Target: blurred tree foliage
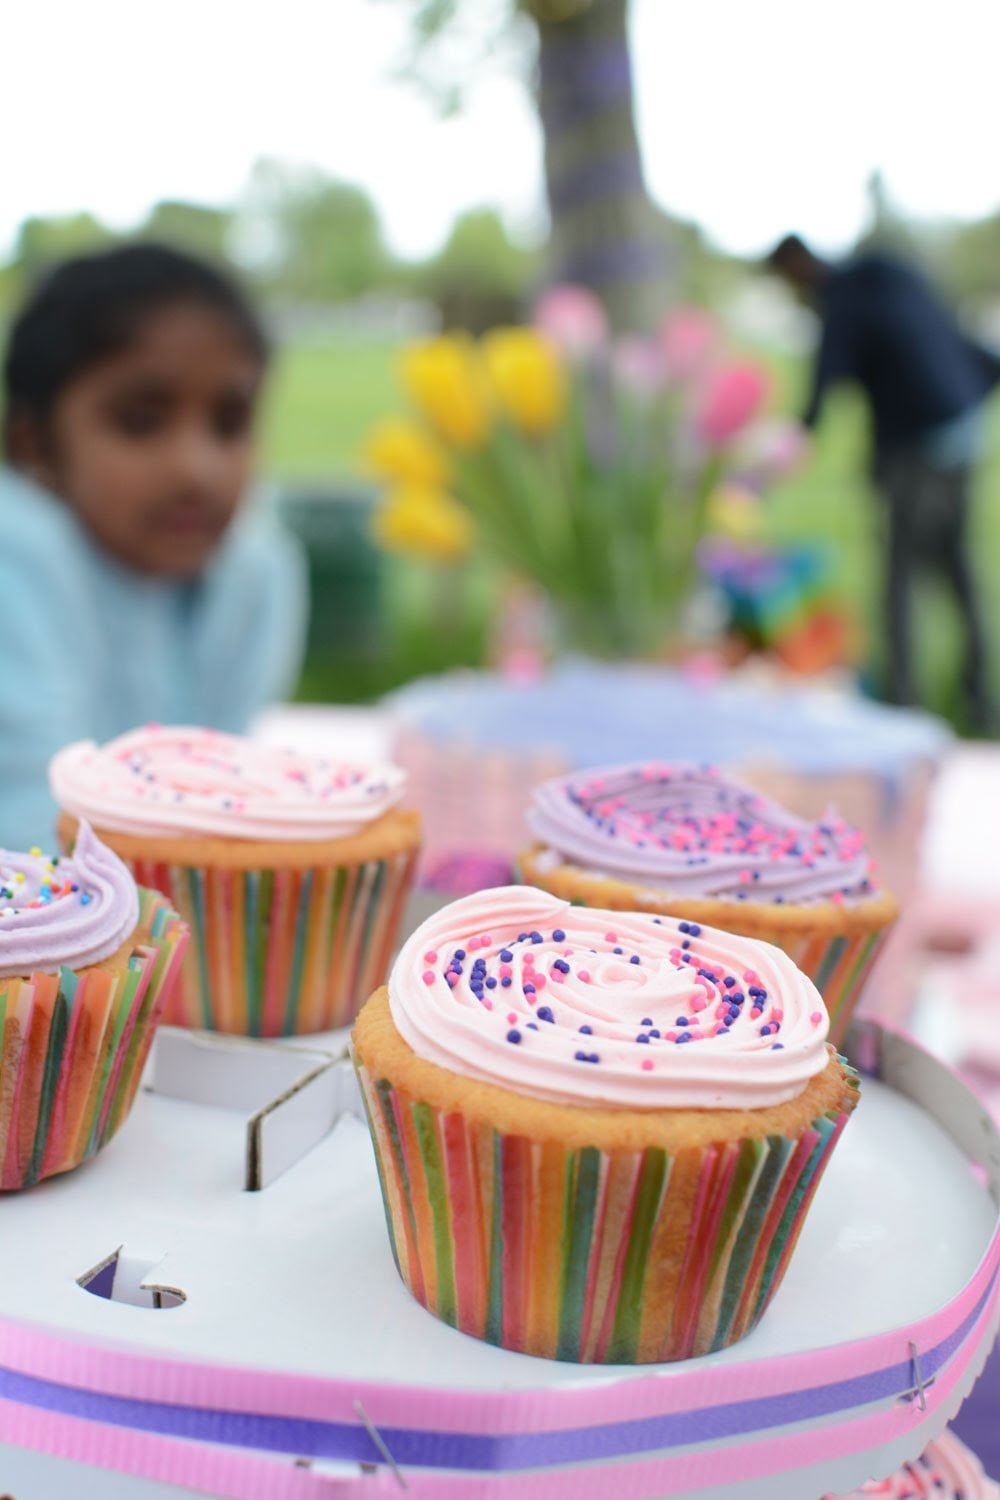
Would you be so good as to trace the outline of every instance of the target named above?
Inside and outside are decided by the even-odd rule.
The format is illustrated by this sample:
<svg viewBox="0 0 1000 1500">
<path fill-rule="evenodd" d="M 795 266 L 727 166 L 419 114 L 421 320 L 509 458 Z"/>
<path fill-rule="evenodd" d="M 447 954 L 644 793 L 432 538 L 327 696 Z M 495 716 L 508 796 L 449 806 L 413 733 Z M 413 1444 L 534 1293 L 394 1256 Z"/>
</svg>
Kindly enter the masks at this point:
<svg viewBox="0 0 1000 1500">
<path fill-rule="evenodd" d="M 289 301 L 332 303 L 347 301 L 396 281 L 399 272 L 385 245 L 380 217 L 373 201 L 361 186 L 330 178 L 319 169 L 265 158 L 256 164 L 240 212 L 236 243 L 264 289 Z"/>
<path fill-rule="evenodd" d="M 177 200 L 163 200 L 155 205 L 136 233 L 139 238 L 157 240 L 201 255 L 216 261 L 227 259 L 231 252 L 234 221 L 234 213 L 231 209 L 214 207 Z"/>
<path fill-rule="evenodd" d="M 438 305 L 445 326 L 462 326 L 479 333 L 490 327 L 523 318 L 538 275 L 539 255 L 514 243 L 500 214 L 495 209 L 485 208 L 468 211 L 456 221 L 442 249 L 415 272 L 414 287 Z"/>
<path fill-rule="evenodd" d="M 669 218 L 656 209 L 647 193 L 635 120 L 633 79 L 628 30 L 629 0 L 413 0 L 394 0 L 410 9 L 413 41 L 403 71 L 448 111 L 460 108 L 469 85 L 487 67 L 515 67 L 530 82 L 543 135 L 545 181 L 551 229 L 547 250 L 549 280 L 587 284 L 601 297 L 616 328 L 639 330 L 655 325 L 675 291 L 678 247 Z"/>
</svg>

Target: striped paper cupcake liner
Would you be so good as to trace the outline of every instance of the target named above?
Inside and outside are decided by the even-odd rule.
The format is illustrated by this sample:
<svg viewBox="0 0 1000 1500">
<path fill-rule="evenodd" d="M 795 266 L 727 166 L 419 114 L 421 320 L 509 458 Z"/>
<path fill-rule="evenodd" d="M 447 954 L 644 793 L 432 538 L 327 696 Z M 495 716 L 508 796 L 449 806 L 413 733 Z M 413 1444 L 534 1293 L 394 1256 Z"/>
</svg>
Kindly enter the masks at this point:
<svg viewBox="0 0 1000 1500">
<path fill-rule="evenodd" d="M 0 980 L 0 1189 L 18 1189 L 75 1167 L 101 1149 L 117 1131 L 131 1108 L 155 1031 L 177 976 L 188 930 L 159 892 L 141 889 L 139 922 L 129 958 L 77 971 L 64 967 L 59 973 Z"/>
<path fill-rule="evenodd" d="M 844 1062 L 849 1088 L 845 1111 L 817 1119 L 799 1138 L 772 1136 L 667 1154 L 664 1150 L 574 1150 L 499 1133 L 456 1112 L 445 1113 L 372 1075 L 355 1055 L 374 1145 L 393 1256 L 401 1277 L 416 1300 L 444 1321 L 473 1336 L 517 1352 L 581 1363 L 645 1363 L 678 1360 L 712 1352 L 740 1340 L 755 1326 L 780 1285 L 816 1188 L 857 1097 L 857 1074 Z"/>
<path fill-rule="evenodd" d="M 833 936 L 822 933 L 811 936 L 779 932 L 770 937 L 765 932 L 755 934 L 782 947 L 819 990 L 830 1017 L 829 1041 L 838 1049 L 843 1042 L 872 970 L 892 930 L 890 927 Z"/>
<path fill-rule="evenodd" d="M 128 860 L 137 881 L 165 892 L 190 928 L 191 940 L 165 1019 L 172 1024 L 249 1036 L 272 1037 L 328 1030 L 351 1023 L 369 993 L 384 983 L 416 863 L 416 850 L 366 862 L 330 867 L 249 870 L 169 864 L 147 859 Z"/>
</svg>

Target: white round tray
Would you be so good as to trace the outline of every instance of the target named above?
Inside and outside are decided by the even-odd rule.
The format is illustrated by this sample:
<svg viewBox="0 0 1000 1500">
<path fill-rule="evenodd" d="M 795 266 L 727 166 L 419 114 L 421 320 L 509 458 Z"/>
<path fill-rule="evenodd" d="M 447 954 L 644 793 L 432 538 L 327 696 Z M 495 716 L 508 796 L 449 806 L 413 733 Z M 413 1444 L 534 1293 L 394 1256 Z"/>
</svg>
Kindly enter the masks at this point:
<svg viewBox="0 0 1000 1500">
<path fill-rule="evenodd" d="M 885 1475 L 941 1431 L 971 1387 L 996 1336 L 998 1317 L 1000 1138 L 980 1106 L 953 1075 L 908 1040 L 865 1022 L 852 1033 L 851 1055 L 865 1073 L 861 1103 L 831 1161 L 782 1288 L 759 1327 L 744 1342 L 713 1356 L 669 1366 L 583 1367 L 513 1355 L 441 1325 L 408 1297 L 392 1264 L 367 1131 L 352 1115 L 261 1193 L 242 1189 L 243 1115 L 145 1093 L 121 1135 L 87 1168 L 0 1203 L 0 1439 L 48 1457 L 17 1456 L 1 1453 L 0 1484 L 23 1500 L 51 1500 L 61 1459 L 80 1459 L 133 1477 L 73 1471 L 73 1496 L 153 1498 L 199 1492 L 269 1500 L 413 1495 L 645 1500 L 668 1495 L 714 1500 L 810 1500 Z M 184 1303 L 155 1309 L 90 1294 L 78 1283 L 121 1249 L 116 1296 Z"/>
</svg>

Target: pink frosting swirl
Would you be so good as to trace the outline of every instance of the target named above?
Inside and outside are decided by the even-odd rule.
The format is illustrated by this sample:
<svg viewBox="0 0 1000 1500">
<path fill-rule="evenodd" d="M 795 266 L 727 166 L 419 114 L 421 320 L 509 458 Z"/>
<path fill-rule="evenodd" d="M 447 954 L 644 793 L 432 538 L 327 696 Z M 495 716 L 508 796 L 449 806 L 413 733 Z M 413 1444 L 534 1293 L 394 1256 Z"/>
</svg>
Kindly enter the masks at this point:
<svg viewBox="0 0 1000 1500">
<path fill-rule="evenodd" d="M 73 855 L 59 859 L 46 856 L 36 849 L 27 854 L 0 850 L 0 977 L 29 976 L 34 973 L 55 973 L 64 967 L 77 969 L 102 962 L 116 952 L 136 928 L 139 912 L 137 888 L 123 862 L 96 837 L 85 821 L 80 826 Z"/>
<path fill-rule="evenodd" d="M 406 774 L 392 764 L 368 768 L 262 745 L 247 739 L 201 728 L 145 726 L 100 746 L 85 740 L 66 747 L 54 757 L 48 769 L 53 796 L 63 809 L 109 830 L 155 837 L 195 835 L 267 840 L 323 840 L 351 835 L 393 807 L 404 793 Z"/>
<path fill-rule="evenodd" d="M 827 1496 L 824 1500 L 850 1500 L 881 1496 L 889 1500 L 915 1500 L 922 1496 L 933 1497 L 937 1500 L 1000 1500 L 1000 1487 L 987 1477 L 979 1460 L 949 1429 L 938 1439 L 931 1442 L 919 1458 L 905 1464 L 885 1481 L 868 1481 L 850 1496 Z"/>
<path fill-rule="evenodd" d="M 768 1107 L 795 1098 L 828 1063 L 828 1016 L 816 988 L 782 951 L 767 944 L 671 918 L 575 907 L 533 887 L 506 886 L 461 898 L 427 920 L 402 947 L 389 979 L 390 1008 L 397 1029 L 416 1054 L 451 1071 L 547 1101 L 639 1109 Z"/>
</svg>

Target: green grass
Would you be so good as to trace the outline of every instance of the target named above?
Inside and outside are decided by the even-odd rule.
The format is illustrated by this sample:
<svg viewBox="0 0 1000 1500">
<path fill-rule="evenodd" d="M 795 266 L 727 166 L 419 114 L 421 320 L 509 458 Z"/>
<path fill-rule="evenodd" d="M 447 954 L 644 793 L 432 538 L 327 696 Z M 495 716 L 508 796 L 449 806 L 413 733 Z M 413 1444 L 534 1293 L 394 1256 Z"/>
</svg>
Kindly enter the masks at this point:
<svg viewBox="0 0 1000 1500">
<path fill-rule="evenodd" d="M 393 375 L 398 345 L 385 341 L 291 346 L 276 365 L 265 417 L 263 458 L 269 474 L 289 481 L 353 481 L 362 473 L 359 455 L 367 430 L 379 417 L 403 406 Z M 876 676 L 883 657 L 879 612 L 880 570 L 877 499 L 867 483 L 865 413 L 861 398 L 847 391 L 831 399 L 810 463 L 801 474 L 777 488 L 768 500 L 772 535 L 783 540 L 813 540 L 829 548 L 840 593 L 862 622 L 869 665 Z M 382 637 L 368 654 L 314 652 L 302 683 L 303 697 L 364 700 L 421 671 L 479 660 L 483 651 L 490 596 L 481 574 L 471 573 L 442 591 L 440 576 L 415 564 L 388 559 L 381 584 Z M 916 609 L 924 701 L 960 721 L 956 674 L 960 639 L 950 601 L 928 586 Z M 993 572 L 1000 549 L 1000 408 L 994 405 L 992 450 L 978 477 L 974 540 L 996 663 L 1000 663 L 1000 611 L 996 607 Z M 807 369 L 803 361 L 768 358 L 776 379 L 775 409 L 798 410 Z"/>
<path fill-rule="evenodd" d="M 308 480 L 354 473 L 360 470 L 359 452 L 369 427 L 381 416 L 400 406 L 402 400 L 394 381 L 394 363 L 400 346 L 388 341 L 362 342 L 347 341 L 337 344 L 301 344 L 288 347 L 278 355 L 265 412 L 263 439 L 264 460 L 269 471 L 282 478 Z"/>
</svg>

